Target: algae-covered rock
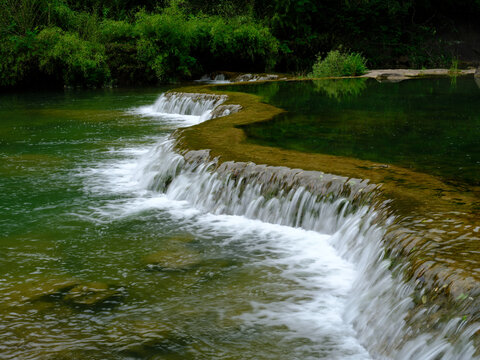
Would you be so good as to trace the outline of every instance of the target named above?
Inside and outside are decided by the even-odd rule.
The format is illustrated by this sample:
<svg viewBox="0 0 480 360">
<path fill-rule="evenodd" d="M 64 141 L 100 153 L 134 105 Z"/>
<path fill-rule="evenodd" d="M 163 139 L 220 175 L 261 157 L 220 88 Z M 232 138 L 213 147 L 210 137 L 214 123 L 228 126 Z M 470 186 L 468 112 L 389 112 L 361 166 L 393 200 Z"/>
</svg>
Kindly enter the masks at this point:
<svg viewBox="0 0 480 360">
<path fill-rule="evenodd" d="M 21 303 L 53 299 L 61 297 L 65 293 L 80 283 L 78 280 L 66 278 L 38 278 L 18 285 L 8 291 L 4 291 L 4 295 L 10 300 L 11 305 L 17 305 Z"/>
<path fill-rule="evenodd" d="M 185 247 L 179 247 L 172 249 L 170 248 L 161 250 L 146 256 L 143 260 L 144 264 L 149 268 L 153 269 L 170 270 L 183 270 L 191 268 L 200 264 L 201 260 L 201 257 L 199 253 Z"/>
<path fill-rule="evenodd" d="M 171 326 L 158 321 L 152 320 L 148 321 L 144 320 L 135 320 L 127 323 L 122 322 L 109 329 L 107 333 L 108 338 L 114 343 L 117 350 L 122 356 L 126 356 L 130 358 L 138 358 L 149 359 L 154 358 L 165 359 L 164 356 L 185 354 L 185 347 L 189 344 L 185 336 L 178 332 Z"/>
<path fill-rule="evenodd" d="M 108 301 L 112 301 L 119 298 L 122 295 L 120 291 L 110 288 L 107 284 L 99 282 L 92 282 L 88 283 L 83 283 L 78 285 L 74 287 L 67 293 L 65 295 L 62 300 L 67 303 L 75 305 L 89 307 L 93 307 L 101 305 Z"/>
</svg>

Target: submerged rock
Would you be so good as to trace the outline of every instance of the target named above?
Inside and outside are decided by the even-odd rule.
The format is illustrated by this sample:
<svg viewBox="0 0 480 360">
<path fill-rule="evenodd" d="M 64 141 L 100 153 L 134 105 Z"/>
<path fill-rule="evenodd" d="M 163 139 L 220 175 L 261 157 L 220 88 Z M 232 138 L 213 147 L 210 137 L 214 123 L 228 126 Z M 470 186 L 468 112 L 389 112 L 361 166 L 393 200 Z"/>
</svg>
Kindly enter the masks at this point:
<svg viewBox="0 0 480 360">
<path fill-rule="evenodd" d="M 199 253 L 185 247 L 180 248 L 168 249 L 161 250 L 146 256 L 143 261 L 147 266 L 147 268 L 152 269 L 168 270 L 172 271 L 189 269 L 198 265 L 199 265 L 202 259 Z"/>
<path fill-rule="evenodd" d="M 83 282 L 77 279 L 60 278 L 48 279 L 40 278 L 33 281 L 27 282 L 21 285 L 17 285 L 14 289 L 6 291 L 3 300 L 8 307 L 15 306 L 22 306 L 33 307 L 38 310 L 46 310 L 54 306 L 74 306 L 95 307 L 107 303 L 111 303 L 123 295 L 118 289 L 113 289 L 107 284 L 99 282 Z"/>
<path fill-rule="evenodd" d="M 474 76 L 476 78 L 480 78 L 480 65 L 476 70 Z"/>
<path fill-rule="evenodd" d="M 62 300 L 67 303 L 75 305 L 89 307 L 93 307 L 101 305 L 109 301 L 114 300 L 118 298 L 122 295 L 120 291 L 110 288 L 107 284 L 99 282 L 92 282 L 80 284 L 74 287 L 64 296 Z"/>
<path fill-rule="evenodd" d="M 183 336 L 175 331 L 173 327 L 154 321 L 134 321 L 127 323 L 117 324 L 108 330 L 108 337 L 111 339 L 112 343 L 116 343 L 118 352 L 124 356 L 136 358 L 152 358 L 152 356 L 158 356 L 163 359 L 162 355 L 169 354 L 175 354 L 184 353 L 185 347 L 188 343 L 187 339 Z"/>
<path fill-rule="evenodd" d="M 55 278 L 51 279 L 43 278 L 33 280 L 20 285 L 18 285 L 10 291 L 5 291 L 5 294 L 10 301 L 10 305 L 20 305 L 21 303 L 41 301 L 48 301 L 53 299 L 60 298 L 67 292 L 74 287 L 79 284 L 78 280 L 66 278 Z"/>
</svg>

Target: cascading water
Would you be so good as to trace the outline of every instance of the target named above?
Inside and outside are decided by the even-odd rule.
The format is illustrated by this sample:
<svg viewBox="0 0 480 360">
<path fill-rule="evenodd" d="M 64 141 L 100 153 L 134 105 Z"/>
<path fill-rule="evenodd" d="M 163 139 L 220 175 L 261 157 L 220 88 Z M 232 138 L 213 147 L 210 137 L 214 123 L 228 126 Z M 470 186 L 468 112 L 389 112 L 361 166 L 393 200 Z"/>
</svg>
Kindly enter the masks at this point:
<svg viewBox="0 0 480 360">
<path fill-rule="evenodd" d="M 446 288 L 428 277 L 425 268 L 435 261 L 421 258 L 423 247 L 400 258 L 401 241 L 424 237 L 418 228 L 430 229 L 430 222 L 396 217 L 382 190 L 366 181 L 310 171 L 245 163 L 219 162 L 209 156 L 208 151 L 178 151 L 175 135 L 182 139 L 182 127 L 241 109 L 212 94 L 163 94 L 164 104 L 158 109 L 149 106 L 124 109 L 153 102 L 158 95 L 148 90 L 146 94 L 138 90 L 70 94 L 66 99 L 63 94 L 26 97 L 23 106 L 18 97 L 3 96 L 0 108 L 8 121 L 0 122 L 0 129 L 5 138 L 0 201 L 2 232 L 0 258 L 0 359 L 138 359 L 168 358 L 172 360 L 317 359 L 475 359 L 476 330 L 475 292 L 458 285 Z M 204 106 L 193 115 L 165 113 L 166 109 L 191 102 Z M 197 104 L 177 108 L 190 114 Z M 421 261 L 410 266 L 404 260 Z M 464 302 L 449 301 L 460 296 Z M 417 221 L 421 226 L 408 228 Z"/>
<path fill-rule="evenodd" d="M 146 106 L 133 110 L 133 113 L 139 114 L 145 116 L 155 116 L 164 115 L 179 116 L 186 119 L 186 124 L 191 125 L 214 118 L 228 115 L 238 111 L 242 108 L 238 105 L 221 105 L 227 100 L 227 96 L 223 95 L 216 95 L 196 93 L 181 93 L 169 92 L 160 96 L 152 106 Z"/>
<path fill-rule="evenodd" d="M 327 240 L 326 244 L 319 241 L 318 246 L 323 249 L 317 256 L 324 261 L 326 256 L 339 256 L 355 270 L 350 281 L 326 284 L 320 274 L 325 268 L 300 263 L 305 262 L 317 263 L 315 257 L 297 254 L 289 256 L 289 263 L 283 265 L 292 268 L 291 277 L 310 285 L 304 299 L 300 298 L 292 308 L 282 312 L 282 316 L 294 316 L 288 326 L 295 329 L 295 323 L 304 324 L 305 307 L 316 312 L 328 304 L 338 303 L 347 342 L 355 337 L 360 343 L 349 349 L 351 358 L 398 359 L 471 359 L 475 357 L 475 348 L 471 339 L 480 326 L 467 324 L 460 317 L 437 323 L 427 330 L 418 325 L 423 315 L 436 311 L 435 305 L 416 310 L 414 302 L 415 283 L 402 281 L 402 265 L 393 266 L 387 258 L 383 239 L 388 227 L 396 219 L 375 201 L 375 187 L 367 182 L 320 173 L 251 164 L 226 162 L 220 165 L 209 159 L 208 152 L 192 152 L 182 156 L 174 151 L 174 140 L 166 140 L 143 157 L 136 171 L 136 178 L 141 187 L 155 193 L 165 194 L 168 199 L 185 202 L 201 211 L 216 215 L 229 215 L 323 234 Z M 226 97 L 211 98 L 173 93 L 161 96 L 154 106 L 157 111 L 202 116 L 226 100 Z M 256 309 L 263 317 L 245 314 L 242 318 L 246 321 L 259 321 L 268 317 L 272 323 L 284 324 L 275 313 L 273 304 L 256 304 Z M 283 240 L 269 246 L 285 253 L 292 244 Z M 327 319 L 311 319 L 314 334 Z M 322 297 L 333 296 L 333 303 L 322 303 Z M 344 354 L 329 357 L 347 358 Z M 295 273 L 297 265 L 303 274 Z M 310 252 L 316 245 L 309 243 Z M 368 355 L 361 349 L 360 344 L 368 351 Z M 338 330 L 328 329 L 333 333 Z"/>
</svg>

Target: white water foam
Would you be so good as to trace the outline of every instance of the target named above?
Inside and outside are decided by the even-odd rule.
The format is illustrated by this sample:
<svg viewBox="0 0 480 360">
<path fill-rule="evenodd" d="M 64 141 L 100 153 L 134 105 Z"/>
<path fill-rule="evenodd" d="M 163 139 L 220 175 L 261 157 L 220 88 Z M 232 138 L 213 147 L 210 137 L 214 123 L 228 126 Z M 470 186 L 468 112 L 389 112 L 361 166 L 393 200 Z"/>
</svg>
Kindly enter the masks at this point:
<svg viewBox="0 0 480 360">
<path fill-rule="evenodd" d="M 131 197 L 122 203 L 101 209 L 101 216 L 126 216 L 151 208 L 161 209 L 211 233 L 221 232 L 228 235 L 228 241 L 241 243 L 254 254 L 259 252 L 263 254 L 257 263 L 274 267 L 281 272 L 286 281 L 295 284 L 290 292 L 288 288 L 277 301 L 251 304 L 253 310 L 238 316 L 246 323 L 286 327 L 290 330 L 286 336 L 311 339 L 302 358 L 316 358 L 339 359 L 421 359 L 474 359 L 475 349 L 470 339 L 479 326 L 467 326 L 459 319 L 453 319 L 445 325 L 438 324 L 438 329 L 411 329 L 406 322 L 406 316 L 413 307 L 414 286 L 391 274 L 389 261 L 384 259 L 385 250 L 382 240 L 386 229 L 374 223 L 376 212 L 365 205 L 353 211 L 348 200 L 340 196 L 336 199 L 327 201 L 303 188 L 279 191 L 269 198 L 261 181 L 247 183 L 228 174 L 211 171 L 216 166 L 210 162 L 191 164 L 172 150 L 172 141 L 166 140 L 148 150 L 134 151 L 122 162 L 106 163 L 90 179 L 93 191 L 131 192 Z M 281 292 L 272 289 L 274 297 Z"/>
<path fill-rule="evenodd" d="M 227 96 L 191 93 L 185 94 L 179 94 L 174 92 L 170 92 L 161 95 L 153 105 L 140 107 L 131 111 L 131 113 L 149 117 L 159 117 L 180 123 L 184 126 L 189 126 L 194 125 L 212 118 L 212 113 L 216 108 L 227 100 Z"/>
</svg>

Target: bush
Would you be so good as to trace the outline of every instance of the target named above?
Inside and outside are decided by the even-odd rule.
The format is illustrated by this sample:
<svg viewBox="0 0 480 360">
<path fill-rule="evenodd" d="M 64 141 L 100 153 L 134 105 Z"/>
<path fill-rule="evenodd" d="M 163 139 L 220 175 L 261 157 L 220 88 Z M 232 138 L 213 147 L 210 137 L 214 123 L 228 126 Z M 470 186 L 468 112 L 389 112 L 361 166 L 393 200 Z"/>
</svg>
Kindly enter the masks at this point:
<svg viewBox="0 0 480 360">
<path fill-rule="evenodd" d="M 334 50 L 329 52 L 325 58 L 323 59 L 318 55 L 317 60 L 313 66 L 312 73 L 309 74 L 310 77 L 328 77 L 351 76 L 363 75 L 367 71 L 366 62 L 367 61 L 361 54 L 355 53 L 350 53 L 342 52 L 339 50 Z"/>
<path fill-rule="evenodd" d="M 38 40 L 40 42 L 39 61 L 39 66 L 42 71 L 54 77 L 60 74 L 65 85 L 76 86 L 102 86 L 110 79 L 110 72 L 105 60 L 105 51 L 104 46 L 99 43 L 84 40 L 80 39 L 79 34 L 65 32 L 58 28 L 48 28 L 39 33 Z"/>
</svg>

